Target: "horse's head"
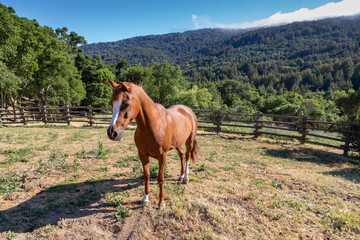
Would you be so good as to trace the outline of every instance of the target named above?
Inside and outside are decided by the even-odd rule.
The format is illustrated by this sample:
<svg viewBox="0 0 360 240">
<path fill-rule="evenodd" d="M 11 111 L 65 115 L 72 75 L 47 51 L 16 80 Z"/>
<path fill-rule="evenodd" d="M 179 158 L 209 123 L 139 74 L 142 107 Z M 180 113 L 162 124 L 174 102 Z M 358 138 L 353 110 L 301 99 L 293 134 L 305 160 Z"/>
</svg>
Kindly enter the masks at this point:
<svg viewBox="0 0 360 240">
<path fill-rule="evenodd" d="M 136 96 L 131 90 L 132 84 L 125 82 L 116 83 L 110 79 L 108 79 L 109 83 L 111 84 L 114 89 L 111 98 L 110 104 L 112 105 L 113 113 L 111 123 L 107 131 L 108 136 L 110 140 L 120 141 L 122 137 L 124 131 L 129 124 L 137 115 L 139 111 L 139 100 Z"/>
</svg>

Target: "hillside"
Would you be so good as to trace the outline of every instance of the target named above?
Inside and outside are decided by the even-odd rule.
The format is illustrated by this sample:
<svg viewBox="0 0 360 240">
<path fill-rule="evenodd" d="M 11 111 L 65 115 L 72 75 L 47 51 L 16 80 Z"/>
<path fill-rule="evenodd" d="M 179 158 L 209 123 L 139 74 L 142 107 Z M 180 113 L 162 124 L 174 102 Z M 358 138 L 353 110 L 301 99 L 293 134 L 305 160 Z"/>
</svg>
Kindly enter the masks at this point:
<svg viewBox="0 0 360 240">
<path fill-rule="evenodd" d="M 240 30 L 207 29 L 160 35 L 155 35 L 139 37 L 113 42 L 92 44 L 82 47 L 86 55 L 99 56 L 107 63 L 117 64 L 123 58 L 133 65 L 140 63 L 145 65 L 151 62 L 161 62 L 165 61 L 184 66 L 189 63 L 196 67 L 203 66 L 216 66 L 228 63 L 239 63 L 247 61 L 258 62 L 273 60 L 289 60 L 300 58 L 304 60 L 325 59 L 331 57 L 340 57 L 358 54 L 358 43 L 360 36 L 360 16 L 354 16 L 306 22 L 301 22 L 280 26 L 253 30 L 249 29 Z"/>
<path fill-rule="evenodd" d="M 306 22 L 299 22 L 282 26 L 265 28 L 252 31 L 245 34 L 234 36 L 209 48 L 202 49 L 202 55 L 207 56 L 193 61 L 197 66 L 222 65 L 225 63 L 241 63 L 249 60 L 253 62 L 262 62 L 272 60 L 291 60 L 300 58 L 304 61 L 325 60 L 332 58 L 338 58 L 358 55 L 360 35 L 360 16 L 354 17 L 340 18 Z"/>
<path fill-rule="evenodd" d="M 240 34 L 250 30 L 236 30 L 212 29 L 201 29 L 203 30 L 187 31 L 183 33 L 173 33 L 161 35 L 155 35 L 143 36 L 112 42 L 91 44 L 81 47 L 86 55 L 95 56 L 100 56 L 107 63 L 116 64 L 122 60 L 120 59 L 126 59 L 132 66 L 140 63 L 144 65 L 154 62 L 162 62 L 166 61 L 178 64 L 188 61 L 193 60 L 194 56 L 204 48 L 210 48 L 218 42 Z"/>
</svg>

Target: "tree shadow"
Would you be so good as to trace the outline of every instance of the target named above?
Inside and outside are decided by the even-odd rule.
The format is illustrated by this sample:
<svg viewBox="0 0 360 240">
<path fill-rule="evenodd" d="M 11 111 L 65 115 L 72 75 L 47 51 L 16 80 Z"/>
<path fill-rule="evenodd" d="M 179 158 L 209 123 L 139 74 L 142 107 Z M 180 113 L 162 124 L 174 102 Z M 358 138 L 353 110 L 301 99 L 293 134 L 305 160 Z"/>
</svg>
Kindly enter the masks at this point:
<svg viewBox="0 0 360 240">
<path fill-rule="evenodd" d="M 280 158 L 287 159 L 291 159 L 295 160 L 299 162 L 309 162 L 321 165 L 326 165 L 330 167 L 340 167 L 345 163 L 349 163 L 349 161 L 354 161 L 349 158 L 342 156 L 342 155 L 317 149 L 305 148 L 295 150 L 293 149 L 270 149 L 266 150 L 266 154 L 270 156 Z M 360 169 L 358 164 L 354 165 L 349 164 L 350 167 L 344 169 L 326 172 L 322 174 L 324 174 L 342 177 L 353 182 L 360 183 Z"/>
<path fill-rule="evenodd" d="M 348 180 L 353 182 L 356 183 L 360 183 L 360 171 L 359 167 L 352 167 L 354 168 L 349 168 L 338 170 L 326 172 L 323 174 L 328 175 L 329 175 L 341 177 Z"/>
<path fill-rule="evenodd" d="M 333 166 L 337 165 L 342 164 L 348 161 L 348 159 L 339 154 L 329 152 L 322 150 L 307 148 L 303 148 L 299 149 L 267 149 L 266 152 L 267 155 L 274 157 L 286 159 L 293 159 L 300 162 L 311 162 L 313 163 L 326 165 Z"/>
<path fill-rule="evenodd" d="M 143 185 L 142 178 L 134 178 L 132 179 L 108 180 L 101 180 L 87 181 L 79 183 L 61 184 L 53 186 L 36 194 L 36 195 L 16 206 L 0 212 L 0 232 L 2 232 L 10 230 L 17 233 L 23 233 L 31 231 L 39 227 L 51 224 L 55 224 L 61 219 L 74 219 L 101 213 L 105 214 L 113 212 L 105 202 L 101 201 L 101 194 L 108 192 L 123 192 Z M 27 194 L 22 192 L 15 194 L 21 197 Z"/>
</svg>

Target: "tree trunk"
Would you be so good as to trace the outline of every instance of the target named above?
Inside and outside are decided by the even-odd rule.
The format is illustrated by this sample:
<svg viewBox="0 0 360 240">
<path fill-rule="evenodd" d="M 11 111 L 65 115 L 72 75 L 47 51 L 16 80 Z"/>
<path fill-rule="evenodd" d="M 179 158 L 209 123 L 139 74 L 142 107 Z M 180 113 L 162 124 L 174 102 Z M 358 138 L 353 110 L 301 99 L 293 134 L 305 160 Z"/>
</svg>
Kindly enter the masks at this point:
<svg viewBox="0 0 360 240">
<path fill-rule="evenodd" d="M 1 107 L 0 108 L 5 108 L 4 99 L 5 101 L 4 91 L 5 90 L 1 89 Z"/>
<path fill-rule="evenodd" d="M 44 105 L 47 106 L 48 106 L 48 94 L 49 88 L 48 86 L 45 90 Z"/>
<path fill-rule="evenodd" d="M 12 97 L 11 101 L 12 100 L 13 111 L 14 115 L 14 120 L 15 122 L 19 122 L 21 120 L 19 119 L 18 118 L 18 109 L 16 107 L 17 103 L 17 99 L 13 99 Z"/>
<path fill-rule="evenodd" d="M 40 89 L 42 90 L 39 90 L 38 96 L 40 100 L 40 104 L 41 102 L 40 106 L 44 106 L 45 105 L 44 98 L 44 93 L 43 95 L 44 89 Z"/>
</svg>

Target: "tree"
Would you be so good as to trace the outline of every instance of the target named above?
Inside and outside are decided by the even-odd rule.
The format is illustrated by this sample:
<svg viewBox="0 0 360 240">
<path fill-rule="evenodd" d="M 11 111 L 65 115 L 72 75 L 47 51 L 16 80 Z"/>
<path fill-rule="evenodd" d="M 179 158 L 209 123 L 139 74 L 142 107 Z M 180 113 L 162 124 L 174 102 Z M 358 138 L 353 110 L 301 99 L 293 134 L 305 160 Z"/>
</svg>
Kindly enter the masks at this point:
<svg viewBox="0 0 360 240">
<path fill-rule="evenodd" d="M 152 73 L 151 84 L 144 84 L 144 89 L 154 101 L 159 103 L 167 107 L 171 105 L 170 102 L 171 96 L 175 91 L 176 88 L 181 90 L 187 88 L 187 84 L 182 75 L 179 67 L 175 67 L 171 64 L 167 62 L 162 63 L 154 63 L 149 65 L 148 68 L 150 68 Z"/>
<path fill-rule="evenodd" d="M 336 98 L 335 100 L 336 104 L 344 115 L 345 115 L 348 120 L 353 121 L 359 121 L 360 119 L 360 90 L 356 91 L 352 89 L 351 88 L 348 92 L 344 91 L 337 91 L 335 94 Z"/>
<path fill-rule="evenodd" d="M 129 68 L 130 65 L 129 64 L 125 59 L 123 59 L 116 65 L 115 70 L 116 68 L 115 72 L 116 71 L 115 73 L 118 80 L 119 79 L 123 72 L 124 71 Z"/>
<path fill-rule="evenodd" d="M 186 90 L 180 90 L 176 88 L 174 92 L 169 100 L 169 104 L 171 105 L 182 104 L 194 109 L 214 109 L 219 108 L 216 103 L 212 102 L 212 96 L 208 89 L 204 88 L 200 89 L 195 85 L 191 88 Z"/>
<path fill-rule="evenodd" d="M 5 100 L 5 96 L 6 96 L 10 99 L 12 104 L 15 105 L 19 96 L 19 91 L 21 87 L 21 79 L 18 77 L 8 69 L 7 68 L 4 63 L 3 64 L 0 60 L 0 73 L 1 71 L 0 78 L 1 108 L 4 108 Z"/>
<path fill-rule="evenodd" d="M 41 46 L 36 55 L 36 59 L 38 67 L 34 72 L 33 77 L 29 84 L 29 88 L 36 92 L 36 95 L 42 105 L 48 105 L 49 103 L 56 104 L 79 104 L 85 96 L 85 89 L 80 76 L 75 66 L 75 62 L 73 57 L 65 51 L 67 48 L 67 44 L 59 40 L 51 28 L 43 27 L 37 30 L 40 32 L 37 44 Z"/>
<path fill-rule="evenodd" d="M 95 78 L 98 80 L 95 82 L 93 82 L 87 85 L 87 93 L 86 104 L 91 105 L 97 107 L 109 107 L 109 100 L 113 89 L 108 83 L 108 78 L 113 79 L 114 79 L 114 75 L 109 69 L 105 68 L 101 68 L 101 69 L 96 70 L 96 74 Z"/>
<path fill-rule="evenodd" d="M 123 71 L 120 77 L 120 81 L 126 81 L 134 83 L 142 86 L 145 91 L 154 101 L 167 107 L 171 106 L 173 94 L 177 91 L 185 90 L 188 84 L 184 79 L 182 75 L 181 71 L 179 67 L 175 67 L 171 64 L 167 62 L 162 63 L 153 63 L 145 67 L 138 65 L 134 67 L 129 67 Z"/>
<path fill-rule="evenodd" d="M 71 31 L 69 35 L 67 32 L 68 32 L 68 29 L 65 27 L 61 28 L 57 28 L 55 31 L 55 32 L 60 40 L 67 44 L 69 47 L 68 52 L 76 54 L 83 51 L 79 48 L 77 47 L 81 45 L 86 45 L 87 43 L 84 37 L 83 36 L 79 36 L 76 32 Z"/>
<path fill-rule="evenodd" d="M 55 32 L 49 27 L 39 25 L 36 20 L 30 20 L 16 16 L 13 10 L 0 4 L 0 61 L 4 64 L 6 68 L 18 80 L 8 83 L 14 85 L 10 89 L 17 89 L 17 99 L 12 98 L 14 106 L 17 100 L 24 96 L 38 100 L 42 105 L 53 104 L 79 104 L 81 100 L 85 97 L 85 91 L 78 72 L 74 63 L 74 56 L 69 53 L 70 43 L 60 40 Z M 74 38 L 78 35 L 74 34 L 70 37 Z"/>
</svg>

